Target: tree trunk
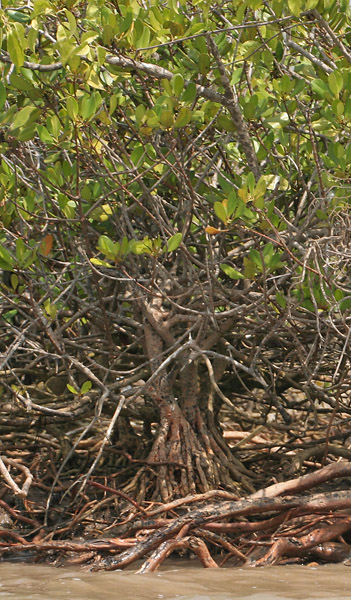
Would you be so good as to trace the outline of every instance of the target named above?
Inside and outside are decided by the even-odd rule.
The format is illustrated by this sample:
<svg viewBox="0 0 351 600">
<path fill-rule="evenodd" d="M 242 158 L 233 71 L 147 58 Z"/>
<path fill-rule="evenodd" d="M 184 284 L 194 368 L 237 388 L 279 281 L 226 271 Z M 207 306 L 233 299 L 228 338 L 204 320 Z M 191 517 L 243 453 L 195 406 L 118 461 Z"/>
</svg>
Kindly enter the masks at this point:
<svg viewBox="0 0 351 600">
<path fill-rule="evenodd" d="M 147 459 L 147 464 L 141 468 L 127 488 L 128 492 L 136 492 L 140 502 L 146 498 L 168 502 L 172 497 L 205 492 L 222 487 L 234 491 L 238 491 L 239 484 L 248 491 L 254 491 L 247 478 L 251 475 L 246 469 L 231 453 L 215 424 L 211 405 L 213 392 L 209 393 L 203 408 L 199 407 L 198 362 L 183 354 L 178 383 L 165 369 L 160 369 L 165 343 L 175 343 L 167 327 L 166 314 L 160 308 L 158 300 L 153 300 L 151 304 L 143 306 L 144 319 L 145 349 L 150 360 L 151 370 L 154 374 L 159 370 L 149 387 L 148 394 L 160 411 L 160 422 L 152 448 Z M 175 397 L 174 389 L 179 389 L 179 398 Z"/>
</svg>

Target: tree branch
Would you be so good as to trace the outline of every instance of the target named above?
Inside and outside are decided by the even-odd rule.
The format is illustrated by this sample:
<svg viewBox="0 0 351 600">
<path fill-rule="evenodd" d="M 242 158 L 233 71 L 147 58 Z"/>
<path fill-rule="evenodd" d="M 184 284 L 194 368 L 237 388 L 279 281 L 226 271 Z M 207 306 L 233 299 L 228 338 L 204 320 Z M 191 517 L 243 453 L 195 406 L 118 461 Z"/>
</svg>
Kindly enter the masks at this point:
<svg viewBox="0 0 351 600">
<path fill-rule="evenodd" d="M 237 135 L 247 159 L 248 164 L 257 181 L 260 176 L 260 169 L 254 148 L 252 143 L 247 125 L 242 116 L 240 107 L 233 89 L 231 85 L 226 71 L 222 61 L 217 47 L 210 34 L 207 34 L 207 40 L 208 44 L 214 57 L 221 75 L 222 83 L 225 90 L 225 101 L 221 103 L 226 105 L 233 121 L 237 129 Z"/>
<path fill-rule="evenodd" d="M 127 57 L 107 55 L 105 60 L 107 64 L 118 67 L 124 70 L 137 71 L 143 72 L 156 79 L 163 79 L 172 80 L 174 73 L 164 68 L 154 64 L 138 61 Z M 50 64 L 43 64 L 25 61 L 24 60 L 23 67 L 34 71 L 45 72 L 51 72 L 64 68 L 63 62 L 59 62 Z M 223 95 L 201 85 L 196 84 L 197 93 L 202 96 L 214 102 L 218 102 L 227 106 L 227 100 Z M 0 62 L 8 64 L 13 64 L 9 56 L 4 53 L 0 54 Z M 186 79 L 185 86 L 189 85 L 190 81 Z"/>
</svg>

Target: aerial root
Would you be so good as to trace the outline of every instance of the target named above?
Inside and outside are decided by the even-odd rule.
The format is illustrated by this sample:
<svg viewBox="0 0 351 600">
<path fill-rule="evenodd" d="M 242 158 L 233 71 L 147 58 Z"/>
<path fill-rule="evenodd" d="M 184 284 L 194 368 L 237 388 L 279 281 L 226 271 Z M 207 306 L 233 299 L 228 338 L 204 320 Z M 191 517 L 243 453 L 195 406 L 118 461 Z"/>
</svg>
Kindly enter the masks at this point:
<svg viewBox="0 0 351 600">
<path fill-rule="evenodd" d="M 201 434 L 197 435 L 181 413 L 174 416 L 174 423 L 170 417 L 168 422 L 162 424 L 147 460 L 123 490 L 129 495 L 135 494 L 138 503 L 142 503 L 146 497 L 157 500 L 161 498 L 164 503 L 168 503 L 173 496 L 182 496 L 195 495 L 197 490 L 206 493 L 223 485 L 229 489 L 236 489 L 240 480 L 245 490 L 250 492 L 254 489 L 247 479 L 250 474 L 240 462 L 234 457 L 229 458 L 204 425 Z"/>
</svg>

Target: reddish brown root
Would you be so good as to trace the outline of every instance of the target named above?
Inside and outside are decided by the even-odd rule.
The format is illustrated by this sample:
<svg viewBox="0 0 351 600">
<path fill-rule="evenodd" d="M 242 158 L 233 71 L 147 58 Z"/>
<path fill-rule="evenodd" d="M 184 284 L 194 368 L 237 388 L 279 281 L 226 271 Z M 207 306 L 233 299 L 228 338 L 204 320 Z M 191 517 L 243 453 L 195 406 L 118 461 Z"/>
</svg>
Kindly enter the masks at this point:
<svg viewBox="0 0 351 600">
<path fill-rule="evenodd" d="M 203 566 L 210 569 L 219 567 L 214 557 L 219 549 L 221 566 L 229 561 L 235 565 L 249 564 L 255 566 L 283 563 L 287 560 L 308 561 L 312 555 L 330 561 L 344 560 L 350 556 L 350 547 L 342 541 L 342 535 L 351 529 L 351 518 L 348 514 L 351 507 L 351 493 L 350 489 L 334 492 L 277 497 L 277 491 L 282 492 L 311 488 L 316 482 L 325 481 L 326 476 L 332 479 L 351 475 L 351 465 L 338 463 L 324 468 L 311 475 L 287 482 L 282 486 L 269 487 L 250 497 L 241 499 L 225 491 L 209 491 L 202 494 L 192 495 L 160 505 L 147 507 L 139 506 L 126 495 L 121 495 L 108 485 L 88 486 L 106 497 L 98 502 L 90 500 L 76 514 L 70 524 L 72 534 L 76 527 L 91 523 L 91 510 L 98 504 L 109 504 L 111 498 L 122 498 L 129 511 L 119 519 L 105 524 L 105 536 L 102 530 L 97 538 L 80 542 L 74 540 L 62 541 L 53 537 L 67 532 L 67 527 L 51 531 L 42 526 L 38 534 L 37 522 L 22 515 L 4 503 L 0 506 L 14 519 L 26 524 L 28 529 L 24 536 L 13 530 L 3 528 L 0 532 L 0 555 L 5 558 L 14 554 L 35 552 L 61 564 L 66 560 L 71 564 L 92 563 L 92 568 L 109 570 L 122 569 L 140 560 L 144 561 L 139 571 L 143 573 L 156 570 L 171 553 L 188 552 L 196 555 Z M 112 529 L 114 538 L 109 537 Z"/>
</svg>

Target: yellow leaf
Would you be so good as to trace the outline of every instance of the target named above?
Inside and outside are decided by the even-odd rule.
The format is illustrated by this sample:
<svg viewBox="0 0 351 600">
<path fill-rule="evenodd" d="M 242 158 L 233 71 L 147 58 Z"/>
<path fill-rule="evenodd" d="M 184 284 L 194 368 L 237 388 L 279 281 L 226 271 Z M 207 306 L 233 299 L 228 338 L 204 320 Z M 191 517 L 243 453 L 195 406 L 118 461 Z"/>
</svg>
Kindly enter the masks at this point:
<svg viewBox="0 0 351 600">
<path fill-rule="evenodd" d="M 222 231 L 222 230 L 216 228 L 211 226 L 207 226 L 205 229 L 206 233 L 212 235 L 223 232 Z"/>
</svg>

